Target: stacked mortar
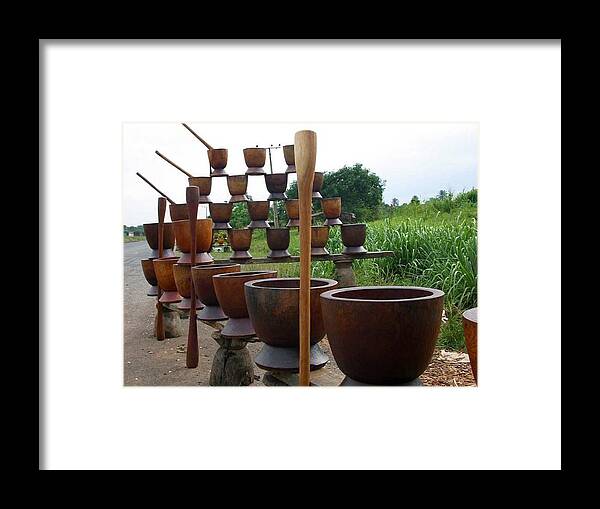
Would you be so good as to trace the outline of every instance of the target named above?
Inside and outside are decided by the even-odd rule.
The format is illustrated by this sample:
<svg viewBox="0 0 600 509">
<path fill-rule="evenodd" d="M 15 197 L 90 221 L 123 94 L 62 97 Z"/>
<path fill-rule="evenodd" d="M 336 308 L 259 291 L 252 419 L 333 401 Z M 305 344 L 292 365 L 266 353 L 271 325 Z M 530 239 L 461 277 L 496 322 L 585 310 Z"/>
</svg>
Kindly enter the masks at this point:
<svg viewBox="0 0 600 509">
<path fill-rule="evenodd" d="M 266 256 L 273 259 L 289 259 L 290 228 L 297 228 L 299 224 L 299 213 L 298 200 L 287 198 L 288 174 L 295 173 L 294 154 L 294 145 L 287 145 L 282 148 L 287 168 L 283 173 L 268 173 L 264 170 L 267 148 L 244 148 L 243 153 L 247 168 L 245 173 L 240 175 L 230 175 L 225 172 L 227 161 L 226 149 L 220 149 L 218 168 L 214 167 L 210 157 L 212 177 L 226 177 L 230 196 L 229 202 L 219 203 L 209 202 L 209 213 L 213 221 L 213 230 L 226 230 L 232 251 L 231 260 L 244 262 L 252 259 L 250 251 L 253 229 L 265 229 L 269 252 Z M 341 197 L 324 198 L 320 193 L 324 177 L 324 172 L 315 172 L 313 187 L 313 200 L 320 200 L 325 221 L 322 226 L 312 226 L 312 257 L 325 256 L 329 254 L 325 246 L 328 240 L 330 227 L 341 225 L 343 253 L 357 255 L 367 251 L 363 246 L 366 236 L 366 224 L 352 224 L 344 225 L 340 219 L 342 206 Z M 265 201 L 252 201 L 247 196 L 248 178 L 256 176 L 263 177 L 269 195 Z M 272 202 L 284 201 L 289 220 L 285 227 L 272 227 L 268 219 Z M 244 228 L 232 228 L 230 221 L 235 203 L 246 203 L 251 222 Z M 190 177 L 190 185 L 194 185 Z"/>
</svg>

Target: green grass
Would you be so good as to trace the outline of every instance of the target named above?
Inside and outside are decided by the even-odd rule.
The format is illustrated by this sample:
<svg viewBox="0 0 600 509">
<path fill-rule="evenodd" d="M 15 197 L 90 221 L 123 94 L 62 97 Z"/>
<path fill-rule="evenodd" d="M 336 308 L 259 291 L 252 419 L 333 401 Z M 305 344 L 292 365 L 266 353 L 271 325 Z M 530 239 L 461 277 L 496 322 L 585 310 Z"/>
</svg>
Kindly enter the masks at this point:
<svg viewBox="0 0 600 509">
<path fill-rule="evenodd" d="M 465 351 L 465 344 L 463 328 L 461 314 L 457 312 L 451 312 L 449 315 L 447 309 L 446 311 L 447 321 L 442 325 L 438 339 L 438 346 L 448 350 Z"/>
<path fill-rule="evenodd" d="M 416 285 L 438 288 L 445 292 L 447 303 L 463 310 L 476 305 L 477 289 L 477 225 L 475 219 L 429 224 L 422 220 L 409 219 L 403 221 L 395 222 L 387 220 L 369 225 L 365 247 L 369 250 L 389 250 L 394 252 L 394 256 L 369 263 L 360 262 L 368 280 L 376 281 L 380 284 L 404 284 L 409 281 Z"/>
</svg>

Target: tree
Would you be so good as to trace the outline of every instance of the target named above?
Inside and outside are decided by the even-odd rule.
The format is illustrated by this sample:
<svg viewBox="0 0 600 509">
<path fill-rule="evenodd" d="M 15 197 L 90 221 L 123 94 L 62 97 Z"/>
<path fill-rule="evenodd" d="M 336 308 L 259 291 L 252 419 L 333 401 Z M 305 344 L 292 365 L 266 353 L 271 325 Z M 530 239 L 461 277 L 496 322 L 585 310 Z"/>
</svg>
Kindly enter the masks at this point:
<svg viewBox="0 0 600 509">
<path fill-rule="evenodd" d="M 369 221 L 377 218 L 383 205 L 383 192 L 385 188 L 385 181 L 359 163 L 352 166 L 346 166 L 336 171 L 326 171 L 321 191 L 322 197 L 342 197 L 342 211 L 355 213 L 357 221 Z M 287 192 L 289 198 L 298 198 L 297 182 L 293 182 Z M 315 204 L 315 211 L 320 210 L 320 205 Z"/>
<path fill-rule="evenodd" d="M 231 226 L 236 229 L 243 228 L 247 227 L 250 222 L 250 218 L 248 210 L 246 203 L 242 202 L 238 202 L 233 205 L 232 214 L 230 222 Z"/>
<path fill-rule="evenodd" d="M 419 200 L 418 196 L 414 195 L 411 199 L 410 203 L 413 204 L 420 204 L 420 200 Z"/>
<path fill-rule="evenodd" d="M 391 204 L 392 207 L 397 207 L 399 206 L 399 202 L 398 198 L 393 198 Z"/>
</svg>

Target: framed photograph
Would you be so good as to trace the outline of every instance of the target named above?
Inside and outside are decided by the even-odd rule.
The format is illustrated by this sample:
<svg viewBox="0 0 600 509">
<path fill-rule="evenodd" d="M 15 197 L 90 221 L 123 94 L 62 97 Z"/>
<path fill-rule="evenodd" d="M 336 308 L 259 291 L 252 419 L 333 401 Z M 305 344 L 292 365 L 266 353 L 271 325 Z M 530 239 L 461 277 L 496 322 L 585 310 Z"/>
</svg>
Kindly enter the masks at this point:
<svg viewBox="0 0 600 509">
<path fill-rule="evenodd" d="M 40 232 L 42 243 L 40 278 L 40 470 L 82 469 L 183 470 L 561 469 L 561 40 L 372 40 L 368 41 L 72 40 L 40 40 Z"/>
</svg>

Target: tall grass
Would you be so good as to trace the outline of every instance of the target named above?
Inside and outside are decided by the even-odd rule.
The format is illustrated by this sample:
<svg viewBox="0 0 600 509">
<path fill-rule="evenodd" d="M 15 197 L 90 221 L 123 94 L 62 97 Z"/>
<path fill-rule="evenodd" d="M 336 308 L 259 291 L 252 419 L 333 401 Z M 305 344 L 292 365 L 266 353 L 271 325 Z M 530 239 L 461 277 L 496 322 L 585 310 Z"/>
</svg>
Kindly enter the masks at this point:
<svg viewBox="0 0 600 509">
<path fill-rule="evenodd" d="M 360 262 L 368 280 L 389 284 L 402 284 L 409 280 L 417 285 L 437 288 L 445 291 L 447 304 L 460 309 L 467 309 L 476 305 L 477 297 L 477 226 L 475 218 L 458 222 L 444 222 L 437 224 L 427 224 L 422 220 L 409 219 L 393 225 L 389 219 L 369 225 L 365 247 L 371 251 L 389 250 L 395 252 L 392 257 L 374 260 L 370 263 Z"/>
</svg>

